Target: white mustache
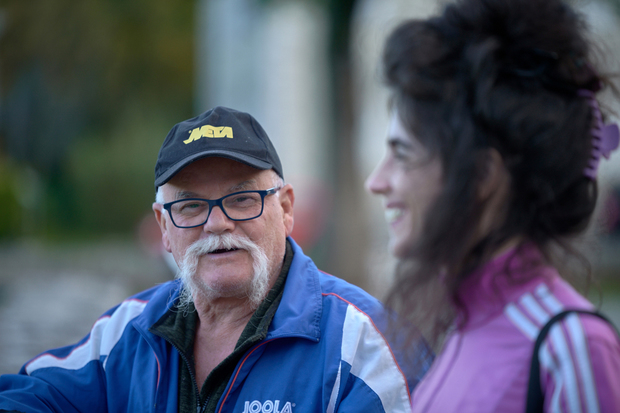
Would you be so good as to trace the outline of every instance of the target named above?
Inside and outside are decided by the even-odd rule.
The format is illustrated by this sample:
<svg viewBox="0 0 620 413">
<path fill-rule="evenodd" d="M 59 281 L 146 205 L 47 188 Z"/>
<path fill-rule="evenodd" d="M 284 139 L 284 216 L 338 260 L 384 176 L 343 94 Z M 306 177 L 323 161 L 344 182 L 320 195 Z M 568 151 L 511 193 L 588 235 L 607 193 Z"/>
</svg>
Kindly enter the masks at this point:
<svg viewBox="0 0 620 413">
<path fill-rule="evenodd" d="M 211 234 L 207 237 L 196 241 L 186 250 L 185 257 L 186 261 L 190 257 L 195 257 L 207 254 L 219 250 L 225 250 L 244 249 L 250 251 L 256 248 L 256 244 L 246 237 L 241 235 L 233 235 L 228 233 L 219 235 Z"/>
<path fill-rule="evenodd" d="M 205 238 L 196 241 L 187 248 L 176 277 L 182 280 L 184 285 L 178 306 L 181 310 L 187 310 L 188 306 L 193 300 L 195 294 L 199 293 L 206 297 L 212 295 L 212 291 L 200 287 L 200 283 L 194 279 L 198 263 L 200 257 L 218 250 L 229 250 L 242 249 L 248 251 L 253 260 L 253 276 L 251 288 L 248 292 L 248 298 L 255 309 L 256 309 L 268 291 L 269 273 L 269 261 L 264 251 L 255 243 L 246 236 L 242 235 L 226 233 L 220 235 L 210 234 Z"/>
</svg>

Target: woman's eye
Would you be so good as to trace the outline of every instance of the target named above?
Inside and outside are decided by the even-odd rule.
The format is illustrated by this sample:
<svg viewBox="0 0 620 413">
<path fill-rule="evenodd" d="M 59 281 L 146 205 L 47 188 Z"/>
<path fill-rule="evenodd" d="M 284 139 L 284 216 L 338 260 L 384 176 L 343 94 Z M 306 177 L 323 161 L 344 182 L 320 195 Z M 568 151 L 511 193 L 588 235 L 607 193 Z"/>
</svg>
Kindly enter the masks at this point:
<svg viewBox="0 0 620 413">
<path fill-rule="evenodd" d="M 394 157 L 398 160 L 404 161 L 408 161 L 411 157 L 411 154 L 405 151 L 402 150 L 398 150 L 394 152 Z"/>
<path fill-rule="evenodd" d="M 412 152 L 410 148 L 407 148 L 402 145 L 396 144 L 392 144 L 394 145 L 390 145 L 390 149 L 395 159 L 399 160 L 400 161 L 409 161 L 412 157 Z"/>
</svg>

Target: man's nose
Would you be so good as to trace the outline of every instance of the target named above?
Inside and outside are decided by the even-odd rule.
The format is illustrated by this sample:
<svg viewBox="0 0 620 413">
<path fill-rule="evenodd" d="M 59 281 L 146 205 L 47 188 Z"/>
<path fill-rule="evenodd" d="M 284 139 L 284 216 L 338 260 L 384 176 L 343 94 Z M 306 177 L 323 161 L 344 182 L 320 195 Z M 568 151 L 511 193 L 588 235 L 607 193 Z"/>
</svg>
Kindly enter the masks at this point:
<svg viewBox="0 0 620 413">
<path fill-rule="evenodd" d="M 221 208 L 216 205 L 211 208 L 210 214 L 206 222 L 203 227 L 203 231 L 218 234 L 226 232 L 234 230 L 235 226 L 235 222 L 228 218 Z"/>
</svg>

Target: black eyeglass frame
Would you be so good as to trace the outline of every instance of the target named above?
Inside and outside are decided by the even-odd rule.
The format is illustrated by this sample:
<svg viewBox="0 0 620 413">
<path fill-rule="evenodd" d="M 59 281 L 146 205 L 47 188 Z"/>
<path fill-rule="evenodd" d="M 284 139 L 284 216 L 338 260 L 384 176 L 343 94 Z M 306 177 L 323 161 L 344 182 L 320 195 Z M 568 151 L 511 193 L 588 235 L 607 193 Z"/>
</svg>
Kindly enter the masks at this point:
<svg viewBox="0 0 620 413">
<path fill-rule="evenodd" d="M 265 190 L 250 190 L 235 192 L 215 200 L 211 200 L 202 198 L 185 198 L 162 204 L 164 209 L 168 212 L 172 222 L 177 228 L 186 229 L 199 227 L 205 225 L 209 218 L 214 206 L 218 206 L 227 218 L 233 221 L 247 221 L 255 219 L 262 215 L 264 208 L 264 200 L 266 196 L 274 194 L 283 188 L 278 186 Z M 226 210 L 223 206 L 222 202 L 225 198 L 246 193 L 258 193 L 261 197 L 261 209 L 259 214 L 251 218 L 237 219 L 232 218 L 227 214 Z M 209 206 L 209 210 L 206 219 L 200 224 L 189 226 L 179 226 L 174 220 L 171 208 L 174 204 L 182 202 L 193 201 L 191 200 L 207 202 Z"/>
</svg>

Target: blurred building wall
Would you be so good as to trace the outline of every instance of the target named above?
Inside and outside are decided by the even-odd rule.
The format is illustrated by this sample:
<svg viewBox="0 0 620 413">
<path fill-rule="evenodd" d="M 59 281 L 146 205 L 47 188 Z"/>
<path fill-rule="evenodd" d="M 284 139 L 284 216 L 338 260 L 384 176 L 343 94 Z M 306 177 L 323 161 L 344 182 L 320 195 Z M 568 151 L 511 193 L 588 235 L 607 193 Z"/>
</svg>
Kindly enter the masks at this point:
<svg viewBox="0 0 620 413">
<path fill-rule="evenodd" d="M 325 224 L 325 204 L 317 201 L 329 194 L 329 166 L 327 162 L 327 141 L 330 129 L 327 42 L 327 17 L 324 10 L 311 2 L 294 1 L 286 2 L 261 2 L 254 0 L 201 0 L 198 7 L 197 38 L 197 82 L 196 113 L 221 105 L 249 112 L 262 124 L 280 154 L 286 181 L 293 184 L 296 194 L 294 238 L 304 247 L 311 248 L 320 236 Z"/>
</svg>

